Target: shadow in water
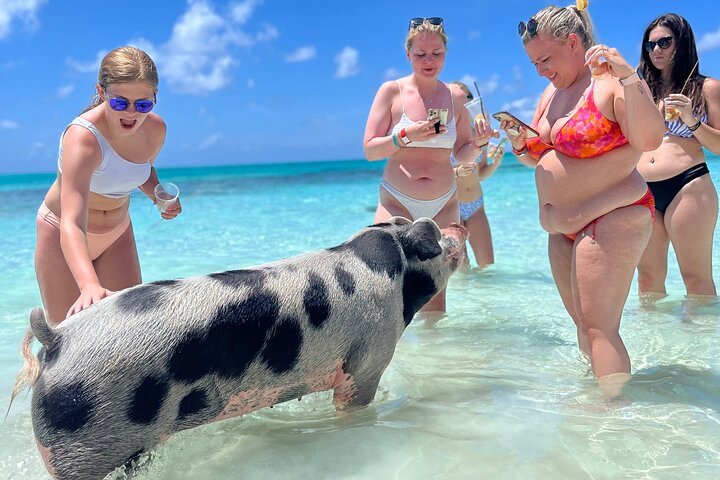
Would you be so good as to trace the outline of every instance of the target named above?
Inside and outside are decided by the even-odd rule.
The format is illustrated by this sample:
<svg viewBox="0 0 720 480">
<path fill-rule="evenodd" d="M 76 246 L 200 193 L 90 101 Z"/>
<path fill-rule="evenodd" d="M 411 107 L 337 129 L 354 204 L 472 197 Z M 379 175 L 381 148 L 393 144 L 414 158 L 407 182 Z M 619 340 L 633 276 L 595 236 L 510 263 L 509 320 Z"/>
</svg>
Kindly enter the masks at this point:
<svg viewBox="0 0 720 480">
<path fill-rule="evenodd" d="M 654 404 L 667 403 L 690 405 L 701 408 L 708 408 L 720 413 L 720 374 L 710 369 L 696 369 L 683 365 L 672 364 L 674 365 L 661 365 L 643 369 L 634 373 L 631 380 L 623 390 L 623 396 L 634 402 L 645 402 Z"/>
</svg>

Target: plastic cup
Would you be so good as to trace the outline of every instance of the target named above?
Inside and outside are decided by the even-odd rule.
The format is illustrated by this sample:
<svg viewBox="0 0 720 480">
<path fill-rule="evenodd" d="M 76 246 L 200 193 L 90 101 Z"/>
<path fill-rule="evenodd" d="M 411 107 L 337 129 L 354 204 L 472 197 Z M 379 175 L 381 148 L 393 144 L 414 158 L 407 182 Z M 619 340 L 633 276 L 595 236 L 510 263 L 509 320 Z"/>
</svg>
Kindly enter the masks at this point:
<svg viewBox="0 0 720 480">
<path fill-rule="evenodd" d="M 154 189 L 154 193 L 156 200 L 156 204 L 160 212 L 164 212 L 177 201 L 179 194 L 179 188 L 174 183 L 168 182 L 163 183 L 158 183 Z"/>
<path fill-rule="evenodd" d="M 472 120 L 474 125 L 481 124 L 479 123 L 486 120 L 483 109 L 482 105 L 482 101 L 480 97 L 476 97 L 464 104 Z"/>
<path fill-rule="evenodd" d="M 680 115 L 680 113 L 675 106 L 664 105 L 664 117 L 666 121 L 674 121 L 678 119 Z"/>
<path fill-rule="evenodd" d="M 589 65 L 590 70 L 591 74 L 594 78 L 602 78 L 607 71 L 607 61 L 604 57 L 600 57 L 600 60 Z M 586 62 L 592 54 L 599 48 L 604 48 L 599 45 L 595 45 L 586 51 L 585 56 Z"/>
</svg>

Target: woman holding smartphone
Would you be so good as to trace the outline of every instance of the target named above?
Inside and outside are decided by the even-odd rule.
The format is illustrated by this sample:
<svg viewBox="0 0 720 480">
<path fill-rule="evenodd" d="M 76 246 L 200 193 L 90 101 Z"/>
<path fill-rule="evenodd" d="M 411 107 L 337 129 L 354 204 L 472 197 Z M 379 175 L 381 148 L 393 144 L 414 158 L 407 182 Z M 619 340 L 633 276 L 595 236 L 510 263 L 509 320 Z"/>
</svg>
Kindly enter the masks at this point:
<svg viewBox="0 0 720 480">
<path fill-rule="evenodd" d="M 486 146 L 493 131 L 485 120 L 478 127 L 479 136 L 474 137 L 467 111 L 462 105 L 467 101 L 464 94 L 459 88 L 451 88 L 438 79 L 445 61 L 447 38 L 441 17 L 411 19 L 406 38 L 406 54 L 412 68 L 412 74 L 397 80 L 385 82 L 377 92 L 369 113 L 364 138 L 364 149 L 367 160 L 379 160 L 389 157 L 379 191 L 379 200 L 374 222 L 382 222 L 393 216 L 401 216 L 411 219 L 430 217 L 442 228 L 460 222 L 454 171 L 450 163 L 451 152 L 460 163 L 472 163 L 480 154 L 482 147 Z M 444 290 L 424 306 L 424 311 L 445 311 Z M 436 129 L 437 119 L 427 120 L 429 109 L 447 110 L 446 123 Z"/>
<path fill-rule="evenodd" d="M 636 167 L 642 151 L 652 151 L 661 143 L 664 128 L 662 118 L 651 97 L 647 85 L 616 49 L 595 43 L 588 13 L 573 6 L 562 8 L 550 5 L 519 25 L 518 30 L 528 55 L 540 75 L 551 81 L 541 97 L 531 125 L 540 136 L 527 139 L 526 129 L 512 121 L 503 121 L 500 127 L 507 132 L 518 160 L 534 169 L 540 207 L 540 223 L 549 234 L 548 252 L 553 277 L 565 307 L 576 325 L 579 347 L 590 360 L 593 372 L 604 392 L 611 397 L 618 396 L 631 371 L 629 355 L 619 333 L 621 317 L 635 269 L 650 237 L 654 212 L 653 198 Z"/>
<path fill-rule="evenodd" d="M 506 137 L 499 144 L 491 147 L 492 153 L 488 153 L 488 149 L 482 149 L 481 154 L 476 161 L 470 164 L 458 164 L 454 157 L 451 157 L 451 163 L 455 169 L 461 224 L 468 230 L 469 236 L 468 242 L 472 248 L 475 260 L 479 268 L 483 268 L 494 263 L 494 252 L 490 225 L 485 210 L 485 202 L 481 183 L 492 175 L 500 165 L 505 149 Z M 459 81 L 455 81 L 450 84 L 455 85 L 462 90 L 468 102 L 474 98 L 467 85 Z M 492 163 L 487 163 L 490 158 Z"/>
<path fill-rule="evenodd" d="M 673 246 L 687 295 L 716 297 L 716 289 L 712 275 L 713 238 L 718 215 L 718 197 L 707 166 L 703 147 L 720 155 L 720 81 L 700 74 L 700 67 L 693 32 L 687 20 L 677 14 L 665 14 L 652 21 L 644 33 L 640 65 L 656 103 L 665 110 L 665 139 L 657 150 L 643 154 L 638 167 L 656 198 L 656 218 L 651 239 L 638 267 L 638 279 L 639 293 L 646 299 L 656 299 L 666 296 L 665 280 L 667 273 L 669 244 Z"/>
</svg>

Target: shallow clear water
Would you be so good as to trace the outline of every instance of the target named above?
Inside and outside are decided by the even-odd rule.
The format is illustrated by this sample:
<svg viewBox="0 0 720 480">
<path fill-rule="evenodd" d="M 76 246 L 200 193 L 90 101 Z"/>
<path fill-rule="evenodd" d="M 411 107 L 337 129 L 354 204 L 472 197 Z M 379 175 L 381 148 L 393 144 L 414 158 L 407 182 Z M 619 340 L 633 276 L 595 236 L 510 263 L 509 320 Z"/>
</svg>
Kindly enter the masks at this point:
<svg viewBox="0 0 720 480">
<path fill-rule="evenodd" d="M 210 478 L 321 479 L 517 479 L 659 479 L 720 478 L 720 305 L 699 306 L 684 298 L 684 290 L 672 252 L 668 290 L 672 294 L 652 307 L 641 306 L 633 288 L 623 316 L 622 333 L 633 362 L 633 377 L 621 401 L 605 402 L 576 346 L 575 330 L 556 293 L 546 257 L 546 236 L 539 227 L 532 171 L 509 160 L 485 183 L 486 203 L 495 241 L 496 265 L 482 271 L 470 270 L 454 275 L 448 289 L 448 315 L 437 323 L 416 321 L 408 327 L 382 380 L 376 399 L 369 408 L 347 417 L 335 416 L 328 391 L 240 417 L 182 432 L 157 449 L 150 464 L 138 479 Z M 340 163 L 160 171 L 163 178 L 179 185 L 185 213 L 175 221 L 163 222 L 145 198 L 133 198 L 132 215 L 145 281 L 182 277 L 254 265 L 337 244 L 372 222 L 382 164 Z M 0 252 L 0 404 L 7 405 L 12 382 L 21 365 L 17 347 L 27 326 L 29 309 L 40 304 L 33 268 L 34 214 L 53 176 L 0 177 Z M 34 445 L 28 397 L 22 393 L 0 430 L 0 479 L 47 479 Z M 715 279 L 719 279 L 720 238 L 715 237 Z"/>
</svg>

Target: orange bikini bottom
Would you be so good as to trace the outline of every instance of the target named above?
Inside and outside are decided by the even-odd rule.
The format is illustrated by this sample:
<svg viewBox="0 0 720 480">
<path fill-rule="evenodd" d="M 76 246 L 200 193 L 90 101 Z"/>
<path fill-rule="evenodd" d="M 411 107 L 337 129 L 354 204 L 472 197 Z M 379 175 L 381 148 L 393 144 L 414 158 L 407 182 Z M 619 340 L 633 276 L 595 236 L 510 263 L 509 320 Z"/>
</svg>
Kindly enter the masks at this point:
<svg viewBox="0 0 720 480">
<path fill-rule="evenodd" d="M 649 188 L 641 199 L 627 206 L 632 206 L 636 205 L 645 206 L 650 210 L 652 220 L 654 221 L 655 215 L 655 202 L 654 197 Z M 602 217 L 602 215 L 592 221 L 575 234 L 562 234 L 573 242 L 581 232 L 585 232 L 590 227 L 592 227 L 591 237 L 594 242 L 595 234 L 595 227 Z"/>
</svg>

